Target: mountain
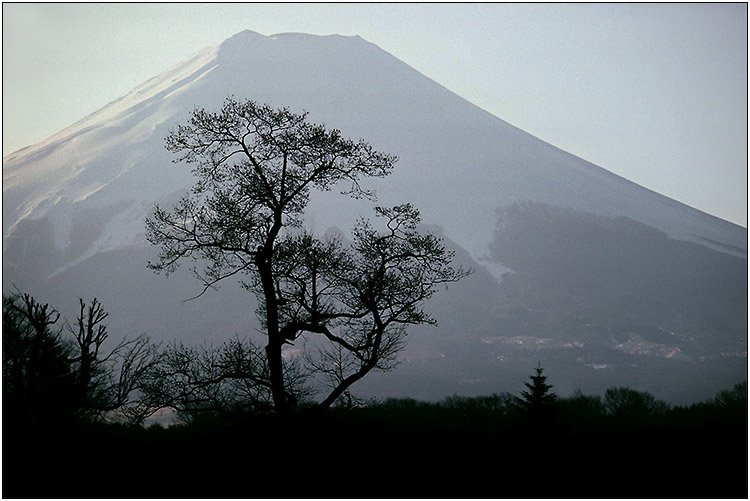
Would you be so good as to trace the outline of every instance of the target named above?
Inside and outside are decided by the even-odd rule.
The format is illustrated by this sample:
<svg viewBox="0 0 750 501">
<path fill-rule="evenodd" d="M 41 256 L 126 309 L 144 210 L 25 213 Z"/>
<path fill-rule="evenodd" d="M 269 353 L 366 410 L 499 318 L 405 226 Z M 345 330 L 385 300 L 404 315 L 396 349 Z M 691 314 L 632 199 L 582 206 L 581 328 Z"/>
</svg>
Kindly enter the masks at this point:
<svg viewBox="0 0 750 501">
<path fill-rule="evenodd" d="M 538 360 L 561 395 L 578 388 L 597 393 L 610 386 L 631 386 L 677 402 L 704 398 L 747 377 L 747 230 L 699 211 L 640 186 L 540 140 L 473 105 L 362 38 L 289 33 L 271 36 L 245 31 L 200 52 L 55 135 L 3 158 L 3 291 L 16 286 L 72 316 L 78 297 L 98 297 L 110 313 L 110 331 L 126 336 L 148 331 L 155 339 L 217 342 L 237 334 L 257 333 L 252 297 L 233 283 L 185 303 L 201 289 L 187 269 L 166 280 L 144 268 L 157 252 L 144 241 L 144 219 L 156 202 L 167 208 L 194 184 L 189 165 L 173 163 L 163 138 L 195 108 L 217 109 L 228 95 L 309 113 L 309 118 L 400 157 L 392 176 L 367 182 L 384 206 L 410 201 L 421 210 L 425 226 L 442 235 L 457 254 L 457 261 L 476 270 L 471 277 L 434 297 L 430 306 L 440 326 L 413 328 L 400 366 L 391 373 L 372 375 L 354 390 L 364 395 L 439 398 L 453 393 L 474 394 L 518 390 Z M 371 216 L 370 205 L 332 192 L 314 193 L 306 214 L 307 225 L 319 233 L 334 227 L 346 233 L 358 215 Z"/>
</svg>

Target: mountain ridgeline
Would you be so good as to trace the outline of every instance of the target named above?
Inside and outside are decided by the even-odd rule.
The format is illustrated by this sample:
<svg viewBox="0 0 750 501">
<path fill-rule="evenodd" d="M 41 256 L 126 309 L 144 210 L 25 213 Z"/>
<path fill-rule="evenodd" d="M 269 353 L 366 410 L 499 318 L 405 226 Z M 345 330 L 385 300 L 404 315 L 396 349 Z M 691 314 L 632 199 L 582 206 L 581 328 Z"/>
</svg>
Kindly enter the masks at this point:
<svg viewBox="0 0 750 501">
<path fill-rule="evenodd" d="M 410 202 L 420 210 L 425 226 L 445 239 L 446 246 L 456 252 L 456 264 L 475 270 L 471 276 L 430 300 L 427 306 L 439 325 L 412 328 L 398 368 L 357 383 L 352 392 L 364 396 L 439 399 L 451 394 L 478 395 L 519 390 L 519 383 L 539 359 L 556 376 L 556 391 L 597 393 L 610 386 L 630 386 L 675 403 L 701 401 L 747 377 L 747 230 L 653 192 L 535 138 L 461 98 L 360 37 L 281 34 L 267 37 L 247 30 L 202 51 L 43 142 L 20 150 L 3 158 L 3 291 L 15 286 L 67 312 L 74 311 L 79 297 L 97 297 L 108 307 L 110 331 L 130 336 L 147 333 L 155 340 L 218 344 L 237 335 L 257 335 L 254 298 L 238 285 L 227 283 L 189 302 L 202 288 L 186 268 L 165 279 L 145 268 L 158 252 L 145 241 L 144 221 L 155 204 L 171 207 L 195 182 L 189 166 L 177 162 L 164 146 L 164 138 L 197 107 L 215 111 L 229 95 L 309 114 L 310 119 L 400 157 L 391 176 L 366 181 L 362 188 L 376 190 L 379 204 L 389 206 Z M 336 190 L 312 193 L 304 225 L 315 232 L 340 231 L 346 236 L 358 217 L 371 214 L 369 203 L 344 197 Z"/>
</svg>

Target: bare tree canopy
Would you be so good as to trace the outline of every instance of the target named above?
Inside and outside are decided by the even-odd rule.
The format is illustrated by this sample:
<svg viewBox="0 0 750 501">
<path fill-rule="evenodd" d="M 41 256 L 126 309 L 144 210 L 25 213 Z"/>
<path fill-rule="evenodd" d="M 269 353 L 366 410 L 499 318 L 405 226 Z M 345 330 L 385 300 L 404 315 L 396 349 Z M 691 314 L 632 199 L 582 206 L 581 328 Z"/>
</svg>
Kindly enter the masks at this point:
<svg viewBox="0 0 750 501">
<path fill-rule="evenodd" d="M 191 195 L 183 197 L 171 211 L 156 206 L 146 223 L 148 241 L 161 247 L 158 263 L 148 263 L 152 269 L 170 274 L 185 259 L 202 261 L 204 267 L 192 269 L 204 284 L 203 293 L 220 281 L 234 276 L 260 299 L 258 316 L 267 335 L 265 383 L 271 392 L 275 410 L 288 411 L 297 400 L 285 383 L 282 347 L 304 333 L 318 334 L 333 345 L 338 356 L 348 360 L 333 373 L 328 362 L 334 353 L 325 347 L 318 357 L 308 357 L 313 370 L 333 376 L 332 392 L 321 404 L 327 406 L 372 368 L 389 368 L 402 344 L 404 325 L 433 322 L 419 306 L 434 293 L 436 285 L 460 280 L 467 272 L 450 268 L 451 255 L 437 238 L 418 234 L 419 212 L 409 204 L 375 210 L 386 222 L 386 230 L 380 233 L 367 221 L 358 222 L 350 248 L 335 239 L 322 240 L 302 230 L 302 216 L 312 189 L 327 190 L 346 182 L 346 195 L 374 200 L 374 195 L 359 184 L 364 177 L 383 177 L 391 172 L 397 157 L 375 151 L 368 143 L 343 138 L 338 130 L 306 122 L 306 115 L 228 97 L 219 113 L 195 110 L 186 126 L 180 126 L 167 137 L 167 149 L 179 155 L 176 161 L 191 163 L 197 180 Z"/>
<path fill-rule="evenodd" d="M 347 248 L 340 240 L 333 238 L 319 240 L 308 234 L 293 236 L 280 243 L 277 261 L 278 292 L 283 304 L 280 310 L 284 326 L 281 333 L 290 342 L 304 332 L 321 334 L 328 341 L 308 352 L 306 358 L 315 371 L 327 374 L 332 390 L 320 405 L 329 406 L 353 384 L 373 369 L 388 370 L 394 366 L 396 355 L 404 345 L 405 326 L 436 322 L 421 306 L 437 291 L 437 286 L 457 281 L 469 273 L 463 270 L 450 267 L 453 253 L 446 250 L 438 237 L 418 234 L 419 213 L 410 204 L 389 208 L 376 207 L 376 215 L 384 221 L 384 229 L 379 230 L 368 220 L 361 219 L 353 231 L 353 242 Z"/>
<path fill-rule="evenodd" d="M 240 102 L 228 98 L 219 113 L 210 113 L 201 109 L 194 111 L 188 125 L 180 126 L 167 137 L 167 149 L 180 155 L 176 160 L 194 164 L 193 172 L 198 179 L 193 189 L 194 196 L 183 198 L 172 212 L 166 212 L 157 206 L 147 224 L 149 241 L 162 246 L 159 263 L 150 263 L 154 270 L 173 271 L 180 257 L 204 258 L 209 264 L 201 277 L 207 287 L 228 276 L 246 271 L 269 259 L 271 250 L 283 226 L 298 227 L 301 223 L 299 218 L 308 201 L 311 188 L 327 190 L 340 181 L 350 181 L 349 195 L 371 197 L 375 195 L 360 188 L 359 179 L 370 176 L 382 177 L 390 173 L 396 158 L 373 150 L 369 144 L 342 138 L 338 130 L 327 131 L 323 126 L 307 123 L 305 114 L 295 114 L 286 109 L 277 110 L 248 101 Z"/>
</svg>

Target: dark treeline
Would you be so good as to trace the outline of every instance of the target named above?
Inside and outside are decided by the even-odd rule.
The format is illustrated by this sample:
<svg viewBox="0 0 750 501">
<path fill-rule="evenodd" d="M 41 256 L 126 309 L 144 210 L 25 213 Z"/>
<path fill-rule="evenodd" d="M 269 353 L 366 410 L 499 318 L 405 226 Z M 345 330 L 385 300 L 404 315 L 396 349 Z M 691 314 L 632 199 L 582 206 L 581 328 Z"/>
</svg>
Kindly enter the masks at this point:
<svg viewBox="0 0 750 501">
<path fill-rule="evenodd" d="M 641 396 L 622 406 L 616 398 L 579 395 L 558 399 L 554 416 L 542 425 L 528 420 L 520 410 L 516 396 L 505 394 L 482 397 L 451 397 L 434 403 L 405 399 L 389 399 L 357 408 L 333 408 L 324 414 L 258 415 L 229 419 L 198 414 L 188 423 L 169 426 L 134 427 L 120 424 L 56 425 L 3 431 L 3 497 L 334 498 L 484 497 L 493 498 L 747 498 L 747 433 L 745 385 L 739 385 L 712 400 L 685 407 L 642 406 L 643 394 L 622 388 L 617 391 Z"/>
<path fill-rule="evenodd" d="M 198 399 L 171 400 L 177 410 L 175 424 L 143 426 L 145 417 L 155 409 L 153 394 L 148 381 L 163 374 L 165 355 L 196 354 L 186 348 L 156 347 L 144 337 L 107 346 L 106 314 L 96 299 L 88 305 L 81 301 L 79 315 L 72 323 L 26 294 L 16 293 L 3 298 L 3 498 L 93 497 L 98 498 L 228 498 L 473 498 L 622 498 L 747 498 L 747 382 L 719 392 L 712 400 L 674 407 L 648 393 L 628 388 L 610 388 L 602 395 L 556 396 L 540 364 L 526 382 L 526 390 L 517 395 L 506 393 L 480 397 L 452 396 L 435 403 L 400 398 L 362 402 L 348 397 L 322 413 L 315 404 L 300 404 L 293 413 L 280 414 L 257 404 L 237 407 L 237 402 L 253 399 L 235 386 L 221 386 L 213 396 L 231 405 L 196 405 Z"/>
</svg>

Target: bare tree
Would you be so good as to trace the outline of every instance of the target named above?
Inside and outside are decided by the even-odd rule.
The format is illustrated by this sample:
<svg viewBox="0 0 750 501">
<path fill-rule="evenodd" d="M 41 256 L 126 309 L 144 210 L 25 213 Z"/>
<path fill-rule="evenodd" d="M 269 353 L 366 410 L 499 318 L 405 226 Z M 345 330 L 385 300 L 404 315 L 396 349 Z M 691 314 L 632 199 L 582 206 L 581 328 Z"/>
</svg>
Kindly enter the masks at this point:
<svg viewBox="0 0 750 501">
<path fill-rule="evenodd" d="M 109 337 L 104 321 L 109 315 L 95 297 L 88 306 L 79 298 L 79 313 L 74 327 L 67 327 L 76 339 L 75 354 L 69 361 L 75 368 L 78 391 L 83 413 L 95 418 L 117 410 L 128 419 L 138 421 L 150 412 L 143 408 L 136 396 L 148 371 L 158 360 L 158 346 L 152 344 L 145 334 L 132 339 L 125 338 L 109 350 L 105 350 L 105 343 Z"/>
<path fill-rule="evenodd" d="M 87 307 L 82 299 L 79 299 L 80 310 L 77 322 L 77 331 L 69 327 L 75 338 L 77 344 L 78 356 L 70 360 L 78 365 L 77 380 L 81 400 L 97 406 L 106 399 L 104 387 L 106 376 L 101 366 L 106 360 L 100 360 L 100 350 L 108 336 L 106 326 L 101 324 L 108 316 L 96 298 L 92 302 L 91 306 Z"/>
<path fill-rule="evenodd" d="M 278 410 L 288 409 L 292 402 L 284 387 L 282 356 L 283 339 L 280 333 L 278 306 L 273 270 L 274 249 L 281 231 L 286 227 L 298 227 L 312 188 L 327 190 L 341 181 L 351 182 L 349 193 L 353 196 L 372 196 L 358 185 L 361 177 L 388 175 L 396 157 L 376 152 L 367 142 L 344 139 L 338 130 L 326 130 L 323 126 L 307 123 L 305 114 L 296 114 L 286 109 L 277 110 L 248 101 L 240 102 L 228 97 L 219 113 L 211 113 L 201 109 L 194 111 L 187 126 L 179 126 L 167 139 L 167 149 L 181 155 L 179 159 L 195 165 L 193 173 L 198 177 L 192 196 L 184 197 L 171 213 L 156 207 L 147 221 L 147 238 L 151 243 L 162 246 L 159 261 L 150 265 L 154 270 L 172 272 L 182 258 L 198 258 L 207 263 L 202 272 L 195 271 L 204 284 L 204 291 L 221 280 L 237 275 L 255 275 L 261 285 L 267 341 L 265 348 L 274 403 Z"/>
<path fill-rule="evenodd" d="M 322 405 L 327 406 L 370 370 L 389 367 L 402 344 L 404 324 L 431 323 L 431 319 L 417 306 L 431 295 L 435 284 L 457 280 L 464 274 L 449 268 L 450 256 L 435 237 L 421 237 L 415 231 L 419 213 L 409 205 L 377 210 L 387 221 L 388 231 L 382 236 L 363 220 L 357 228 L 351 250 L 334 240 L 322 241 L 302 232 L 302 215 L 312 189 L 328 190 L 341 181 L 349 183 L 348 195 L 373 199 L 375 195 L 359 186 L 363 177 L 388 175 L 396 158 L 373 150 L 369 143 L 341 138 L 340 132 L 306 122 L 306 114 L 297 115 L 286 109 L 276 110 L 249 101 L 239 102 L 229 97 L 218 114 L 196 109 L 187 125 L 178 127 L 167 139 L 167 149 L 182 155 L 176 160 L 192 163 L 197 180 L 191 195 L 184 197 L 171 212 L 156 207 L 146 222 L 148 241 L 161 247 L 158 262 L 148 264 L 153 270 L 171 273 L 185 259 L 201 260 L 205 267 L 192 269 L 207 290 L 226 278 L 235 277 L 260 298 L 257 313 L 267 336 L 265 351 L 267 381 L 276 411 L 290 410 L 296 400 L 285 381 L 283 347 L 303 333 L 318 334 L 343 348 L 360 365 L 336 384 Z M 319 363 L 313 369 L 325 370 Z"/>
<path fill-rule="evenodd" d="M 670 408 L 667 403 L 657 399 L 651 393 L 634 390 L 626 387 L 613 387 L 606 390 L 604 397 L 604 406 L 608 414 L 619 418 L 630 419 L 635 419 L 662 415 L 666 413 Z"/>
</svg>

